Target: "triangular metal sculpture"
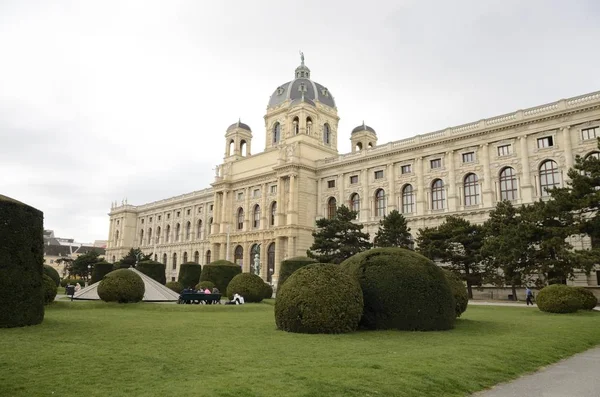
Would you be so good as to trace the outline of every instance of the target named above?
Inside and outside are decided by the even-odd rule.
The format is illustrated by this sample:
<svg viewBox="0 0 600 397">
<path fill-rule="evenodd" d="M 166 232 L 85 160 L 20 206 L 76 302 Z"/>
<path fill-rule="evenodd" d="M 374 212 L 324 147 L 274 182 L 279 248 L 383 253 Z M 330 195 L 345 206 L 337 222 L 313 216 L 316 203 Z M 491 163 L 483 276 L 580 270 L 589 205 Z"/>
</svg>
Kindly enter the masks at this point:
<svg viewBox="0 0 600 397">
<path fill-rule="evenodd" d="M 179 298 L 179 294 L 166 287 L 145 274 L 134 268 L 129 268 L 128 270 L 133 271 L 141 277 L 144 283 L 145 291 L 142 301 L 149 302 L 162 302 L 177 301 Z M 100 300 L 97 291 L 98 286 L 101 282 L 98 282 L 82 289 L 73 296 L 73 299 L 78 300 Z"/>
</svg>

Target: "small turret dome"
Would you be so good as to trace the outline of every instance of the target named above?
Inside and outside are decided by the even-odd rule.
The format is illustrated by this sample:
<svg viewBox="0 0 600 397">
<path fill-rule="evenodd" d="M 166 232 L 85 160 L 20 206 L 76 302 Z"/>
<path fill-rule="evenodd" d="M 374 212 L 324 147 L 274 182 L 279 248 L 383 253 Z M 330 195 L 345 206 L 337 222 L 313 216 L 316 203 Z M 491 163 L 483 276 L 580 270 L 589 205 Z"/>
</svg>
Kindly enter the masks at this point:
<svg viewBox="0 0 600 397">
<path fill-rule="evenodd" d="M 227 128 L 227 132 L 229 132 L 235 129 L 236 128 L 240 128 L 251 132 L 251 128 L 246 124 L 242 123 L 239 119 L 238 122 L 235 123 L 231 125 Z"/>
<path fill-rule="evenodd" d="M 362 124 L 356 127 L 352 130 L 352 134 L 363 131 L 367 131 L 376 134 L 376 132 L 372 127 L 365 125 L 364 120 Z"/>
</svg>

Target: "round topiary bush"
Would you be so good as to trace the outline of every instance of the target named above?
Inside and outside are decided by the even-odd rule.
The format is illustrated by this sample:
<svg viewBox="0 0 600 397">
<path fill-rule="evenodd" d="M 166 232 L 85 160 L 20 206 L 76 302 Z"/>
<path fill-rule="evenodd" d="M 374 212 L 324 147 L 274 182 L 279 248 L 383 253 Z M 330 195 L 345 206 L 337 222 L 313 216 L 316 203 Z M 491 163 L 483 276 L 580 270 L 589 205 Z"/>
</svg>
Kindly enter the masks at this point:
<svg viewBox="0 0 600 397">
<path fill-rule="evenodd" d="M 43 215 L 41 211 L 0 194 L 0 328 L 18 327 L 42 323 L 44 316 L 44 301 L 42 288 L 43 260 L 44 253 L 43 246 Z"/>
<path fill-rule="evenodd" d="M 196 285 L 195 288 L 199 290 L 201 289 L 204 290 L 208 288 L 208 289 L 212 291 L 215 286 L 215 285 L 213 282 L 209 281 L 202 281 Z"/>
<path fill-rule="evenodd" d="M 43 288 L 42 286 L 44 297 L 44 305 L 47 305 L 51 303 L 55 300 L 57 293 L 57 286 L 55 282 L 52 278 L 45 274 L 43 276 Z"/>
<path fill-rule="evenodd" d="M 466 311 L 468 304 L 468 292 L 465 284 L 460 277 L 453 272 L 445 269 L 443 269 L 444 274 L 451 288 L 454 297 L 455 303 L 455 313 L 457 318 L 461 316 L 462 313 Z"/>
<path fill-rule="evenodd" d="M 57 287 L 60 285 L 60 277 L 58 272 L 53 267 L 48 265 L 44 265 L 43 267 L 43 271 L 45 275 L 49 276 L 55 283 Z"/>
<path fill-rule="evenodd" d="M 314 259 L 307 257 L 300 256 L 287 259 L 281 262 L 281 264 L 279 272 L 279 276 L 277 284 L 277 291 L 281 287 L 286 280 L 298 269 L 307 265 L 316 263 L 318 262 Z"/>
<path fill-rule="evenodd" d="M 242 273 L 237 275 L 232 279 L 227 288 L 227 295 L 231 301 L 236 293 L 242 296 L 247 304 L 248 303 L 259 302 L 263 300 L 265 292 L 264 287 L 264 282 L 259 275 L 248 273 Z"/>
<path fill-rule="evenodd" d="M 273 294 L 273 288 L 270 284 L 264 283 L 263 290 L 263 299 L 268 299 L 272 298 Z"/>
<path fill-rule="evenodd" d="M 90 283 L 91 284 L 93 284 L 102 280 L 106 274 L 107 274 L 113 271 L 113 264 L 111 264 L 105 261 L 100 261 L 102 262 L 98 262 L 93 265 L 92 277 Z"/>
<path fill-rule="evenodd" d="M 170 281 L 165 284 L 166 287 L 177 293 L 181 294 L 184 288 L 181 283 L 180 283 L 176 281 Z"/>
<path fill-rule="evenodd" d="M 137 264 L 136 269 L 141 272 L 158 282 L 165 286 L 166 282 L 166 268 L 165 264 L 150 260 L 148 261 L 142 261 Z"/>
<path fill-rule="evenodd" d="M 580 304 L 580 309 L 587 310 L 593 310 L 596 306 L 598 304 L 598 300 L 594 293 L 588 289 L 583 287 L 574 287 L 579 296 Z"/>
<path fill-rule="evenodd" d="M 200 276 L 200 281 L 212 281 L 221 293 L 226 293 L 229 282 L 238 274 L 242 273 L 241 266 L 226 260 L 219 260 L 204 266 Z"/>
<path fill-rule="evenodd" d="M 449 284 L 442 270 L 430 260 L 415 252 L 401 248 L 376 248 L 355 255 L 341 263 L 341 269 L 358 280 L 362 288 L 364 300 L 364 311 L 360 326 L 371 329 L 429 330 L 445 330 L 453 328 L 456 316 L 454 298 Z"/>
<path fill-rule="evenodd" d="M 574 287 L 561 284 L 552 284 L 541 289 L 537 296 L 536 301 L 538 307 L 541 311 L 553 313 L 571 313 L 575 312 L 580 308 L 582 303 L 580 299 L 580 295 Z"/>
<path fill-rule="evenodd" d="M 278 291 L 275 303 L 275 318 L 278 329 L 290 332 L 307 333 L 344 333 L 356 330 L 363 313 L 363 295 L 358 281 L 347 273 L 341 271 L 339 265 L 317 263 L 305 266 L 293 273 Z"/>
<path fill-rule="evenodd" d="M 193 287 L 198 284 L 200 279 L 201 273 L 201 266 L 194 262 L 188 262 L 181 264 L 180 269 L 178 280 L 185 288 L 189 287 Z"/>
<path fill-rule="evenodd" d="M 97 291 L 100 298 L 101 299 L 106 302 L 116 302 L 123 303 L 138 302 L 142 300 L 145 292 L 145 288 L 144 283 L 141 277 L 133 271 L 126 269 L 118 269 L 107 274 L 102 280 L 98 286 Z"/>
</svg>

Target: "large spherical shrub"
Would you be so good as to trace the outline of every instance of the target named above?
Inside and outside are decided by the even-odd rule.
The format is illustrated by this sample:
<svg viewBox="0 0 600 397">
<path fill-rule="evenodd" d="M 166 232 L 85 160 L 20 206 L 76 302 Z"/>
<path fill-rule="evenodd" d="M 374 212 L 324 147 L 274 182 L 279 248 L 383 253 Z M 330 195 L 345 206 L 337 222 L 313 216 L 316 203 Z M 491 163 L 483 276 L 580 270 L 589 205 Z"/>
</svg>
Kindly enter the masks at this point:
<svg viewBox="0 0 600 397">
<path fill-rule="evenodd" d="M 468 304 L 468 292 L 465 284 L 460 277 L 453 272 L 445 269 L 443 271 L 450 286 L 454 297 L 455 303 L 455 313 L 457 318 L 461 316 L 462 313 L 466 311 Z"/>
<path fill-rule="evenodd" d="M 236 293 L 244 297 L 245 303 L 259 302 L 263 300 L 265 292 L 264 289 L 264 282 L 259 275 L 248 273 L 242 273 L 235 276 L 230 282 L 227 288 L 227 294 L 230 300 L 231 300 Z"/>
<path fill-rule="evenodd" d="M 187 262 L 182 264 L 181 264 L 179 273 L 178 280 L 185 288 L 189 287 L 193 287 L 199 283 L 201 272 L 201 265 L 194 262 Z"/>
<path fill-rule="evenodd" d="M 281 287 L 286 280 L 298 269 L 307 265 L 317 263 L 317 260 L 307 257 L 300 256 L 287 259 L 281 262 L 278 281 L 277 286 L 277 291 Z"/>
<path fill-rule="evenodd" d="M 92 276 L 90 284 L 93 284 L 102 280 L 106 274 L 107 274 L 113 271 L 113 264 L 109 263 L 105 261 L 101 261 L 94 264 L 93 267 Z"/>
<path fill-rule="evenodd" d="M 163 285 L 167 284 L 166 283 L 166 268 L 165 264 L 155 261 L 150 260 L 144 261 L 139 262 L 135 269 L 143 273 Z"/>
<path fill-rule="evenodd" d="M 176 281 L 170 281 L 165 284 L 166 287 L 177 293 L 181 293 L 182 292 L 184 288 L 181 283 L 180 283 Z"/>
<path fill-rule="evenodd" d="M 215 286 L 215 285 L 213 282 L 209 281 L 202 281 L 196 285 L 195 288 L 199 290 L 204 290 L 208 288 L 208 289 L 212 291 Z"/>
<path fill-rule="evenodd" d="M 45 275 L 49 276 L 55 283 L 57 288 L 60 284 L 60 277 L 58 271 L 51 266 L 49 265 L 44 265 L 43 267 L 43 271 Z"/>
<path fill-rule="evenodd" d="M 42 288 L 44 296 L 44 305 L 47 305 L 51 303 L 55 300 L 57 293 L 57 287 L 56 283 L 52 278 L 45 274 L 43 276 L 43 286 Z"/>
<path fill-rule="evenodd" d="M 41 211 L 0 194 L 0 328 L 18 327 L 42 323 L 44 316 L 44 301 L 42 287 L 43 261 L 43 215 Z"/>
<path fill-rule="evenodd" d="M 357 254 L 341 263 L 341 269 L 359 281 L 363 292 L 364 302 L 364 311 L 360 326 L 370 329 L 430 330 L 444 330 L 453 328 L 456 316 L 454 298 L 448 282 L 441 269 L 424 256 L 409 250 L 400 248 L 376 248 Z"/>
<path fill-rule="evenodd" d="M 358 281 L 348 274 L 341 271 L 339 265 L 317 263 L 305 266 L 295 271 L 281 287 L 278 291 L 275 303 L 275 318 L 277 327 L 282 330 L 301 333 L 342 333 L 351 332 L 357 329 L 363 310 L 363 295 Z"/>
<path fill-rule="evenodd" d="M 598 300 L 594 293 L 588 289 L 583 287 L 574 287 L 576 292 L 578 293 L 580 304 L 580 309 L 587 310 L 593 310 L 596 306 L 598 304 Z"/>
<path fill-rule="evenodd" d="M 541 289 L 537 296 L 536 301 L 538 307 L 541 311 L 553 313 L 572 313 L 577 311 L 581 306 L 580 296 L 575 288 L 561 284 L 552 284 Z"/>
<path fill-rule="evenodd" d="M 221 293 L 225 293 L 230 282 L 234 277 L 242 272 L 241 267 L 236 264 L 226 260 L 217 260 L 203 267 L 200 277 L 200 281 L 210 281 L 214 283 Z"/>
<path fill-rule="evenodd" d="M 107 274 L 102 280 L 98 286 L 97 291 L 99 296 L 103 301 L 110 302 L 128 303 L 133 302 L 138 302 L 142 300 L 145 292 L 145 288 L 144 283 L 141 277 L 133 271 L 126 269 L 118 269 Z"/>
</svg>

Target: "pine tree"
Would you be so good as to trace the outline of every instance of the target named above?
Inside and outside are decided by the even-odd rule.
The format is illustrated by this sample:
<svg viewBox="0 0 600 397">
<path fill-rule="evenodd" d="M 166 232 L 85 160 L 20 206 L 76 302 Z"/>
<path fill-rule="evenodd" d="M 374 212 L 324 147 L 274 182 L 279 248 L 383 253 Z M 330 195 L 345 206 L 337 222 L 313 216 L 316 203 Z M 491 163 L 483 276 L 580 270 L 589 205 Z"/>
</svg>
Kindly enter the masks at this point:
<svg viewBox="0 0 600 397">
<path fill-rule="evenodd" d="M 307 256 L 323 263 L 333 263 L 338 264 L 350 257 L 358 253 L 371 248 L 372 244 L 369 241 L 369 233 L 362 233 L 363 225 L 354 222 L 357 216 L 357 212 L 351 210 L 347 207 L 343 205 L 336 209 L 336 214 L 332 219 L 322 218 L 317 220 L 316 224 L 318 229 L 312 233 L 314 240 L 313 244 L 307 252 Z"/>
<path fill-rule="evenodd" d="M 119 268 L 126 268 L 133 267 L 139 262 L 151 260 L 152 254 L 144 255 L 140 248 L 131 248 L 129 252 L 119 261 Z"/>
<path fill-rule="evenodd" d="M 411 228 L 408 228 L 406 220 L 403 215 L 396 210 L 393 210 L 381 220 L 379 222 L 379 228 L 374 239 L 374 247 L 399 247 L 412 249 L 412 237 L 410 233 Z"/>
</svg>

